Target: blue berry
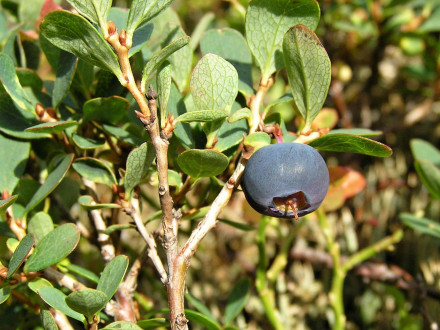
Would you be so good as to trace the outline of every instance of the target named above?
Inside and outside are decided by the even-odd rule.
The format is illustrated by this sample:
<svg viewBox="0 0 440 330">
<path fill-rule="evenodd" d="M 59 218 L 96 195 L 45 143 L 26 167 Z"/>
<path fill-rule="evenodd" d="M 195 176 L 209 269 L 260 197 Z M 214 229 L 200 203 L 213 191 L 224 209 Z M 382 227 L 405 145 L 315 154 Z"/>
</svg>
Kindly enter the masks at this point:
<svg viewBox="0 0 440 330">
<path fill-rule="evenodd" d="M 319 207 L 326 195 L 329 185 L 329 173 L 325 162 L 321 155 L 313 148 L 307 145 L 296 143 L 281 143 L 266 146 L 256 151 L 247 162 L 241 183 L 246 199 L 255 210 L 266 215 L 282 218 L 298 218 L 314 211 Z"/>
</svg>

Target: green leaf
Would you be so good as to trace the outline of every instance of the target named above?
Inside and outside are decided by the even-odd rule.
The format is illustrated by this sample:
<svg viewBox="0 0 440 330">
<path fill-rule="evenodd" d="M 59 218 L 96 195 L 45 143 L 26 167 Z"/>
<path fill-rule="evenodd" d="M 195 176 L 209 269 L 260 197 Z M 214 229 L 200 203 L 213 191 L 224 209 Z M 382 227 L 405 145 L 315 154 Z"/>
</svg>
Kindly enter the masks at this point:
<svg viewBox="0 0 440 330">
<path fill-rule="evenodd" d="M 265 146 L 270 144 L 271 140 L 270 136 L 266 133 L 262 132 L 257 132 L 249 135 L 245 138 L 244 143 L 246 150 L 252 153 Z"/>
<path fill-rule="evenodd" d="M 110 324 L 103 328 L 101 329 L 104 330 L 116 329 L 127 330 L 137 330 L 144 329 L 146 328 L 139 327 L 137 324 L 126 321 L 117 321 Z M 144 321 L 140 321 L 140 322 L 144 322 L 149 320 L 145 320 Z M 156 326 L 160 327 L 160 324 Z M 156 328 L 157 327 L 153 328 L 156 329 Z"/>
<path fill-rule="evenodd" d="M 73 154 L 69 154 L 62 157 L 57 167 L 49 174 L 44 183 L 40 186 L 26 206 L 25 211 L 26 214 L 35 207 L 55 189 L 60 183 L 66 174 L 70 167 L 74 156 Z"/>
<path fill-rule="evenodd" d="M 284 36 L 283 43 L 284 60 L 295 105 L 298 110 L 305 121 L 305 131 L 309 128 L 313 120 L 322 108 L 322 106 L 325 101 L 331 81 L 331 64 L 327 53 L 316 35 L 310 29 L 303 25 L 296 25 L 287 31 Z"/>
<path fill-rule="evenodd" d="M 201 50 L 203 55 L 210 53 L 218 55 L 226 60 L 234 66 L 237 71 L 239 80 L 238 85 L 238 90 L 244 94 L 249 96 L 253 94 L 252 69 L 252 55 L 243 36 L 237 31 L 230 28 L 225 28 L 223 29 L 212 29 L 207 31 L 203 36 L 200 43 Z"/>
<path fill-rule="evenodd" d="M 75 121 L 61 121 L 57 122 L 52 122 L 42 123 L 25 129 L 26 132 L 51 133 L 57 133 L 61 132 L 70 127 L 72 127 L 77 125 L 79 124 Z"/>
<path fill-rule="evenodd" d="M 53 316 L 52 315 L 49 310 L 45 309 L 42 309 L 40 312 L 40 316 L 41 322 L 43 326 L 44 330 L 58 330 L 58 327 Z"/>
<path fill-rule="evenodd" d="M 117 57 L 110 46 L 94 27 L 85 19 L 78 15 L 65 11 L 54 11 L 46 15 L 40 26 L 41 33 L 52 43 L 56 46 L 75 55 L 92 64 L 112 72 L 117 76 L 121 84 L 126 84 L 125 80 L 120 69 Z"/>
<path fill-rule="evenodd" d="M 414 164 L 416 171 L 422 182 L 432 196 L 437 199 L 440 199 L 440 169 L 433 164 L 433 163 L 428 160 L 421 158 L 422 159 L 415 160 Z"/>
<path fill-rule="evenodd" d="M 73 273 L 82 277 L 96 284 L 98 283 L 99 279 L 99 278 L 96 274 L 89 270 L 77 265 L 73 264 L 69 264 L 65 265 L 64 263 L 63 267 L 65 268 L 72 273 Z"/>
<path fill-rule="evenodd" d="M 15 137 L 21 139 L 36 139 L 50 137 L 50 135 L 45 133 L 36 133 L 24 132 L 25 129 L 40 122 L 35 119 L 35 115 L 25 110 L 22 110 L 16 107 L 15 106 L 10 97 L 6 94 L 0 94 L 0 131 L 10 136 Z"/>
<path fill-rule="evenodd" d="M 156 78 L 157 87 L 158 91 L 158 96 L 157 100 L 158 104 L 158 108 L 160 112 L 160 120 L 161 128 L 164 128 L 166 123 L 167 109 L 168 103 L 170 96 L 172 83 L 172 79 L 171 75 L 172 71 L 172 66 L 168 61 L 164 61 L 158 71 Z"/>
<path fill-rule="evenodd" d="M 36 245 L 34 251 L 28 259 L 24 267 L 24 272 L 26 273 L 39 271 L 48 267 L 60 261 L 72 252 L 75 248 L 79 240 L 80 236 L 79 229 L 73 224 L 69 223 L 60 226 L 50 232 L 39 241 Z"/>
<path fill-rule="evenodd" d="M 169 100 L 167 106 L 167 113 L 170 113 L 176 117 L 182 114 L 187 112 L 186 106 L 183 98 L 179 92 L 178 89 L 174 83 L 172 83 L 171 88 Z M 175 135 L 186 149 L 195 148 L 195 143 L 194 138 L 192 134 L 193 133 L 191 127 L 188 123 L 177 123 L 174 132 Z"/>
<path fill-rule="evenodd" d="M 20 242 L 18 246 L 15 250 L 11 258 L 8 266 L 8 270 L 6 278 L 8 279 L 15 274 L 15 273 L 24 261 L 27 256 L 32 248 L 34 243 L 34 236 L 31 234 L 27 234 Z"/>
<path fill-rule="evenodd" d="M 348 152 L 357 153 L 378 157 L 388 157 L 392 155 L 392 149 L 385 145 L 376 141 L 368 139 L 364 137 L 346 134 L 331 134 L 329 135 L 325 135 L 310 142 L 308 144 L 313 147 L 319 150 L 326 151 Z"/>
<path fill-rule="evenodd" d="M 428 142 L 420 139 L 413 139 L 410 141 L 410 145 L 413 156 L 416 160 L 426 160 L 431 162 L 438 167 L 440 167 L 440 152 L 435 146 Z"/>
<path fill-rule="evenodd" d="M 127 111 L 129 108 L 129 102 L 124 98 L 117 96 L 110 96 L 112 97 L 101 98 L 97 98 L 89 100 L 84 104 L 83 109 L 84 116 L 83 118 L 84 122 L 92 121 L 103 122 L 107 123 L 114 124 L 118 123 L 123 117 L 127 115 Z"/>
<path fill-rule="evenodd" d="M 202 177 L 208 177 L 215 176 L 223 172 L 227 168 L 229 161 L 227 157 L 222 153 L 211 150 L 204 150 L 193 149 L 182 152 L 177 158 L 177 162 L 182 171 L 188 175 L 195 179 Z"/>
<path fill-rule="evenodd" d="M 124 276 L 128 266 L 128 258 L 123 255 L 119 255 L 107 264 L 102 273 L 100 278 L 96 289 L 103 292 L 108 296 L 106 302 L 108 302 L 117 290 Z"/>
<path fill-rule="evenodd" d="M 187 112 L 183 114 L 176 118 L 177 123 L 178 122 L 207 122 L 227 118 L 229 114 L 229 112 L 225 110 L 198 110 L 200 111 L 195 111 Z"/>
<path fill-rule="evenodd" d="M 134 136 L 124 129 L 117 126 L 113 126 L 105 124 L 103 124 L 102 127 L 105 133 L 109 134 L 115 137 L 124 142 L 134 146 L 138 146 L 142 144 L 146 140 L 143 140 Z"/>
<path fill-rule="evenodd" d="M 245 231 L 250 231 L 255 230 L 255 228 L 251 226 L 246 224 L 233 221 L 225 219 L 217 219 L 221 222 L 225 224 L 240 230 Z"/>
<path fill-rule="evenodd" d="M 139 326 L 143 329 L 145 330 L 152 329 L 156 329 L 165 327 L 168 328 L 169 326 L 169 322 L 167 319 L 163 318 L 153 318 L 151 319 L 138 321 L 137 324 Z"/>
<path fill-rule="evenodd" d="M 100 160 L 95 158 L 87 157 L 79 158 L 71 165 L 81 176 L 88 180 L 112 186 L 113 184 L 117 184 L 116 178 L 111 168 L 107 164 Z"/>
<path fill-rule="evenodd" d="M 207 316 L 195 311 L 187 309 L 185 309 L 185 315 L 187 319 L 191 322 L 193 322 L 203 326 L 204 329 L 211 330 L 221 330 L 222 328 L 220 324 L 219 323 L 214 321 Z"/>
<path fill-rule="evenodd" d="M 430 235 L 439 239 L 440 239 L 440 224 L 430 219 L 417 217 L 409 213 L 401 213 L 399 216 L 402 222 L 406 225 L 417 231 L 421 232 L 421 233 Z"/>
<path fill-rule="evenodd" d="M 212 12 L 208 12 L 202 16 L 201 19 L 198 20 L 197 24 L 193 30 L 191 37 L 190 46 L 193 51 L 195 51 L 199 44 L 203 34 L 209 27 L 213 25 L 213 21 L 214 21 L 216 17 L 214 13 Z"/>
<path fill-rule="evenodd" d="M 238 75 L 236 69 L 228 62 L 219 56 L 212 54 L 207 54 L 200 59 L 193 71 L 191 78 L 190 87 L 195 106 L 197 110 L 204 110 L 208 109 L 225 110 L 229 111 L 237 95 L 238 89 Z"/>
<path fill-rule="evenodd" d="M 0 167 L 0 192 L 7 191 L 11 193 L 17 185 L 20 178 L 24 173 L 29 156 L 30 148 L 30 143 L 14 140 L 6 137 L 0 134 L 0 160 L 1 158 Z"/>
<path fill-rule="evenodd" d="M 77 63 L 77 57 L 70 53 L 65 51 L 60 51 L 58 60 L 58 64 L 56 68 L 56 78 L 53 89 L 52 94 L 52 106 L 57 109 L 61 103 L 67 95 L 69 91 L 74 76 Z"/>
<path fill-rule="evenodd" d="M 38 290 L 43 287 L 53 287 L 53 285 L 47 280 L 43 278 L 38 277 L 32 280 L 33 281 L 28 282 L 28 287 L 34 292 L 38 294 Z"/>
<path fill-rule="evenodd" d="M 94 23 L 100 26 L 105 36 L 107 32 L 106 27 L 107 17 L 112 4 L 112 0 L 67 0 L 78 12 L 80 14 Z"/>
<path fill-rule="evenodd" d="M 180 176 L 178 172 L 168 169 L 168 184 L 173 187 L 179 187 L 182 185 L 182 181 Z M 159 184 L 158 177 L 158 173 L 154 172 L 151 176 L 149 180 L 149 184 L 152 186 L 158 186 Z"/>
<path fill-rule="evenodd" d="M 211 319 L 212 321 L 217 322 L 218 322 L 207 307 L 203 304 L 204 303 L 192 295 L 188 292 L 186 292 L 185 295 L 186 300 L 195 308 L 201 313 Z"/>
<path fill-rule="evenodd" d="M 140 184 L 146 175 L 150 166 L 156 155 L 154 148 L 152 145 L 145 142 L 139 147 L 132 150 L 127 158 L 125 179 L 124 184 L 126 193 L 130 195 L 133 189 L 139 184 Z"/>
<path fill-rule="evenodd" d="M 347 134 L 360 136 L 365 137 L 372 137 L 381 135 L 383 133 L 380 131 L 374 131 L 369 129 L 361 128 L 355 128 L 351 129 L 333 129 L 327 133 L 329 134 L 327 135 L 336 134 Z"/>
<path fill-rule="evenodd" d="M 131 5 L 127 22 L 127 39 L 126 43 L 129 48 L 131 47 L 133 35 L 138 26 L 150 20 L 168 7 L 174 0 L 133 0 Z"/>
<path fill-rule="evenodd" d="M 178 88 L 181 92 L 185 91 L 191 71 L 192 65 L 193 53 L 189 45 L 185 45 L 177 50 L 167 57 L 167 60 L 171 63 L 172 67 L 172 77 Z M 181 26 L 173 22 L 168 22 L 165 29 L 163 33 L 167 36 L 163 43 L 160 45 L 164 48 L 170 45 L 175 41 L 181 39 L 186 36 L 186 35 Z"/>
<path fill-rule="evenodd" d="M 107 295 L 103 292 L 96 290 L 87 288 L 82 290 L 73 292 L 66 297 L 66 304 L 72 309 L 77 312 L 84 315 L 89 319 L 95 314 L 105 307 L 107 300 Z"/>
<path fill-rule="evenodd" d="M 262 72 L 264 83 L 276 71 L 280 70 L 284 65 L 282 55 L 282 39 L 287 30 L 293 26 L 298 24 L 302 24 L 314 31 L 318 24 L 320 16 L 320 9 L 317 1 L 313 0 L 253 0 L 249 5 L 246 15 L 246 20 L 245 24 L 246 36 L 250 49 L 257 61 Z"/>
<path fill-rule="evenodd" d="M 94 210 L 110 208 L 118 208 L 122 207 L 118 204 L 112 203 L 103 203 L 97 204 L 94 200 L 92 196 L 85 195 L 80 197 L 78 201 L 81 206 L 85 209 L 89 211 Z"/>
<path fill-rule="evenodd" d="M 178 38 L 167 45 L 166 47 L 155 53 L 147 63 L 143 71 L 142 82 L 141 81 L 142 90 L 145 91 L 145 86 L 148 79 L 151 74 L 166 60 L 174 53 L 182 48 L 188 44 L 190 39 L 187 35 L 182 37 Z"/>
<path fill-rule="evenodd" d="M 89 138 L 84 137 L 75 133 L 73 134 L 72 135 L 72 140 L 75 144 L 77 146 L 81 149 L 86 150 L 95 149 L 101 147 L 105 145 L 105 139 L 100 139 L 96 140 Z"/>
<path fill-rule="evenodd" d="M 43 82 L 36 72 L 32 70 L 25 68 L 15 68 L 16 73 L 20 83 L 22 87 L 30 87 L 34 90 L 39 91 L 43 88 Z"/>
<path fill-rule="evenodd" d="M 35 242 L 36 244 L 45 236 L 54 229 L 54 227 L 53 222 L 49 214 L 44 212 L 39 212 L 32 216 L 32 217 L 28 224 L 27 231 L 35 236 Z"/>
<path fill-rule="evenodd" d="M 2 200 L 0 200 L 0 212 L 6 211 L 7 208 L 13 204 L 17 200 L 18 196 L 19 195 L 13 195 L 6 199 Z"/>
<path fill-rule="evenodd" d="M 136 226 L 128 224 L 121 224 L 117 225 L 112 225 L 107 227 L 106 230 L 100 231 L 103 233 L 109 235 L 114 232 L 119 231 L 126 229 L 131 229 L 136 228 Z"/>
<path fill-rule="evenodd" d="M 43 287 L 38 290 L 38 293 L 43 300 L 50 306 L 60 311 L 68 316 L 81 322 L 85 322 L 85 317 L 81 314 L 73 310 L 69 307 L 65 301 L 66 297 L 64 293 L 57 289 L 52 287 Z"/>
<path fill-rule="evenodd" d="M 11 58 L 7 54 L 0 53 L 0 79 L 5 89 L 16 105 L 20 108 L 24 110 L 28 111 L 32 113 L 34 112 L 35 107 L 28 99 L 17 77 L 14 64 Z"/>
<path fill-rule="evenodd" d="M 227 121 L 223 122 L 217 133 L 217 142 L 215 145 L 215 150 L 222 152 L 229 149 L 234 146 L 238 145 L 242 141 L 244 136 L 248 133 L 249 128 L 247 120 L 239 120 L 231 124 Z M 241 110 L 240 105 L 235 101 L 231 111 L 232 117 L 236 113 Z"/>
<path fill-rule="evenodd" d="M 1 304 L 7 300 L 10 296 L 11 294 L 11 290 L 9 286 L 10 285 L 2 285 L 4 286 L 0 287 L 0 304 Z"/>
<path fill-rule="evenodd" d="M 234 123 L 242 119 L 246 119 L 249 122 L 252 118 L 252 113 L 250 109 L 248 108 L 241 108 L 230 115 L 228 119 L 228 123 Z"/>
<path fill-rule="evenodd" d="M 225 324 L 228 325 L 234 318 L 238 316 L 244 307 L 250 295 L 251 281 L 247 278 L 246 278 L 239 281 L 233 288 L 228 298 L 228 299 L 225 311 Z"/>
</svg>

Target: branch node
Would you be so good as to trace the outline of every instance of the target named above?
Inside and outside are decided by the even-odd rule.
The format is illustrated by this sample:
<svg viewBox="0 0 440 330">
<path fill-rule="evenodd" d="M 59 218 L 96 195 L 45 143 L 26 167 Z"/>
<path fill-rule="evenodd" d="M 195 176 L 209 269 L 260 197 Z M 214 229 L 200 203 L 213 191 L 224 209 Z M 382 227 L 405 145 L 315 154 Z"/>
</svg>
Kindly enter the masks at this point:
<svg viewBox="0 0 440 330">
<path fill-rule="evenodd" d="M 117 33 L 117 29 L 113 21 L 109 21 L 107 24 L 107 28 L 109 36 L 113 35 L 113 34 Z"/>
<path fill-rule="evenodd" d="M 175 322 L 178 326 L 185 326 L 188 322 L 188 318 L 187 320 L 184 313 L 181 313 L 177 315 Z"/>
<path fill-rule="evenodd" d="M 122 29 L 119 36 L 119 41 L 122 46 L 126 46 L 126 31 L 123 29 Z"/>
<path fill-rule="evenodd" d="M 163 196 L 166 192 L 166 190 L 167 190 L 165 186 L 160 186 L 159 189 L 159 195 Z"/>
<path fill-rule="evenodd" d="M 147 99 L 148 101 L 155 100 L 158 98 L 158 94 L 157 93 L 154 89 L 152 85 L 149 85 L 149 88 L 147 93 L 146 94 Z"/>
</svg>

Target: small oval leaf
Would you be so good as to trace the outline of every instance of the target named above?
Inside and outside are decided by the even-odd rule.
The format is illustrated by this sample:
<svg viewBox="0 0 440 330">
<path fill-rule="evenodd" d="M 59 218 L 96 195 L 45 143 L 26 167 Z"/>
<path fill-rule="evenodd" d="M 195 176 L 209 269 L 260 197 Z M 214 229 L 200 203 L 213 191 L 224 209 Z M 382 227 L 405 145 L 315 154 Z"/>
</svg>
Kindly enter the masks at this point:
<svg viewBox="0 0 440 330">
<path fill-rule="evenodd" d="M 38 290 L 38 293 L 43 300 L 50 306 L 60 311 L 68 316 L 81 322 L 85 322 L 85 317 L 81 314 L 71 309 L 65 302 L 66 296 L 64 293 L 57 289 L 52 287 L 43 287 Z"/>
<path fill-rule="evenodd" d="M 15 250 L 11 258 L 8 266 L 8 270 L 6 278 L 8 279 L 15 274 L 15 273 L 24 261 L 27 256 L 32 248 L 35 240 L 33 235 L 31 234 L 27 234 L 20 242 L 16 249 Z"/>
<path fill-rule="evenodd" d="M 176 118 L 176 122 L 208 122 L 221 119 L 228 117 L 229 113 L 228 111 L 224 110 L 197 110 L 199 111 L 195 111 L 187 112 L 183 114 Z"/>
<path fill-rule="evenodd" d="M 190 38 L 187 36 L 183 36 L 173 41 L 168 45 L 154 54 L 150 60 L 147 63 L 143 71 L 142 81 L 141 85 L 145 91 L 145 85 L 149 77 L 167 58 L 180 49 L 189 43 Z"/>
<path fill-rule="evenodd" d="M 121 71 L 117 57 L 108 43 L 93 26 L 93 25 L 84 18 L 66 11 L 54 11 L 46 15 L 40 26 L 41 33 L 45 37 L 53 44 L 58 47 L 73 54 L 82 59 L 94 65 L 114 73 L 118 78 L 121 83 L 126 84 Z"/>
<path fill-rule="evenodd" d="M 85 209 L 89 211 L 94 210 L 110 208 L 120 208 L 122 207 L 118 204 L 112 203 L 105 203 L 97 204 L 94 200 L 92 196 L 87 195 L 83 195 L 82 197 L 81 195 L 78 201 L 81 206 Z"/>
<path fill-rule="evenodd" d="M 212 29 L 207 31 L 203 36 L 200 42 L 200 47 L 203 55 L 210 53 L 218 55 L 230 62 L 236 69 L 239 77 L 238 88 L 244 95 L 253 95 L 252 66 L 252 55 L 244 38 L 239 31 L 229 28 L 224 28 L 222 29 Z"/>
<path fill-rule="evenodd" d="M 281 69 L 284 65 L 282 55 L 282 42 L 283 36 L 290 27 L 299 24 L 305 25 L 312 30 L 315 30 L 318 24 L 320 16 L 320 9 L 317 1 L 313 0 L 298 0 L 294 1 L 288 0 L 254 0 L 250 2 L 246 15 L 245 27 L 247 40 L 251 51 L 255 57 L 263 74 L 263 81 L 265 81 L 277 70 Z"/>
<path fill-rule="evenodd" d="M 105 293 L 107 297 L 106 303 L 110 300 L 118 288 L 124 276 L 128 266 L 128 257 L 123 255 L 119 255 L 107 264 L 102 273 L 100 278 L 96 289 Z"/>
<path fill-rule="evenodd" d="M 46 268 L 60 261 L 68 255 L 75 249 L 80 237 L 79 229 L 75 225 L 70 223 L 59 226 L 42 238 L 40 242 L 35 247 L 34 251 L 27 261 L 24 267 L 25 273 L 36 272 Z"/>
<path fill-rule="evenodd" d="M 107 300 L 107 295 L 103 292 L 96 290 L 87 288 L 82 290 L 73 292 L 66 297 L 66 303 L 71 309 L 84 315 L 89 319 L 95 314 L 105 307 Z"/>
<path fill-rule="evenodd" d="M 52 122 L 42 123 L 25 129 L 25 131 L 29 132 L 46 133 L 57 133 L 61 132 L 70 127 L 78 125 L 79 124 L 75 121 L 61 121 L 57 122 Z"/>
<path fill-rule="evenodd" d="M 32 216 L 32 217 L 28 224 L 28 232 L 33 234 L 35 237 L 35 243 L 37 243 L 46 235 L 54 229 L 53 221 L 52 220 L 49 214 L 44 212 L 39 212 Z"/>
<path fill-rule="evenodd" d="M 95 149 L 101 147 L 105 145 L 105 139 L 100 139 L 96 140 L 89 138 L 84 137 L 75 133 L 73 134 L 72 135 L 72 140 L 76 146 L 80 148 L 81 149 L 86 150 Z"/>
<path fill-rule="evenodd" d="M 432 196 L 437 199 L 440 199 L 440 169 L 433 164 L 433 163 L 428 160 L 424 159 L 419 159 L 414 162 L 415 169 L 421 180 L 424 185 Z"/>
<path fill-rule="evenodd" d="M 212 54 L 207 54 L 201 58 L 195 67 L 191 76 L 190 87 L 194 102 L 195 107 L 199 110 L 214 109 L 227 110 L 229 111 L 237 95 L 238 89 L 238 75 L 236 69 L 228 62 L 219 56 Z"/>
<path fill-rule="evenodd" d="M 438 167 L 440 167 L 440 152 L 435 146 L 428 142 L 421 139 L 413 139 L 410 141 L 410 145 L 413 156 L 416 160 L 427 160 L 431 162 Z"/>
<path fill-rule="evenodd" d="M 250 295 L 251 282 L 249 278 L 246 278 L 239 281 L 233 288 L 228 298 L 228 299 L 225 311 L 225 318 L 224 320 L 226 325 L 230 323 L 243 309 Z"/>
<path fill-rule="evenodd" d="M 385 145 L 376 141 L 368 139 L 364 137 L 346 134 L 332 134 L 328 135 L 325 135 L 314 140 L 308 143 L 311 146 L 319 150 L 326 151 L 348 152 L 357 153 L 378 157 L 388 157 L 392 155 L 392 149 Z"/>
<path fill-rule="evenodd" d="M 6 199 L 2 200 L 0 200 L 0 212 L 2 212 L 4 211 L 16 201 L 18 197 L 18 195 L 13 195 Z"/>
<path fill-rule="evenodd" d="M 124 180 L 124 184 L 126 192 L 130 197 L 133 189 L 139 184 L 140 184 L 145 177 L 156 155 L 154 147 L 150 143 L 145 142 L 139 147 L 132 150 L 128 156 L 126 166 L 126 172 Z"/>
<path fill-rule="evenodd" d="M 137 324 L 126 321 L 117 321 L 110 324 L 103 328 L 101 329 L 104 330 L 116 329 L 127 330 L 136 330 L 147 329 L 143 327 L 139 327 Z M 164 325 L 167 323 L 163 324 L 156 323 L 154 326 L 154 330 L 155 329 Z M 149 320 L 145 320 L 143 321 L 138 321 L 140 322 L 144 322 Z"/>
<path fill-rule="evenodd" d="M 28 99 L 18 79 L 15 69 L 14 63 L 10 57 L 4 53 L 0 53 L 0 79 L 2 83 L 4 88 L 9 95 L 17 106 L 22 109 L 30 112 L 34 112 L 34 106 Z"/>
<path fill-rule="evenodd" d="M 88 180 L 112 186 L 113 184 L 117 184 L 116 178 L 113 172 L 107 164 L 100 160 L 95 158 L 86 157 L 80 158 L 75 161 L 72 166 L 79 174 Z"/>
<path fill-rule="evenodd" d="M 83 118 L 84 122 L 92 121 L 103 122 L 113 124 L 117 124 L 123 117 L 127 115 L 127 111 L 129 108 L 129 102 L 124 98 L 117 96 L 109 96 L 111 97 L 99 98 L 91 99 L 84 103 L 83 108 L 83 112 L 84 114 Z"/>
<path fill-rule="evenodd" d="M 440 225 L 436 222 L 430 219 L 417 217 L 409 213 L 401 213 L 399 216 L 402 222 L 406 225 L 417 231 L 421 232 L 421 233 L 430 235 L 440 240 Z"/>
<path fill-rule="evenodd" d="M 292 93 L 296 107 L 305 121 L 305 130 L 309 129 L 313 120 L 317 115 L 321 109 L 327 95 L 331 79 L 331 64 L 327 53 L 316 35 L 310 29 L 303 25 L 296 25 L 287 31 L 283 39 L 283 51 L 286 68 Z"/>
<path fill-rule="evenodd" d="M 1 287 L 0 288 L 0 304 L 1 304 L 7 300 L 10 296 L 11 295 L 11 291 L 10 286 L 6 284 Z"/>
<path fill-rule="evenodd" d="M 38 290 L 43 287 L 53 287 L 53 285 L 47 280 L 43 278 L 36 278 L 29 282 L 28 283 L 28 287 L 34 292 L 38 294 Z"/>
<path fill-rule="evenodd" d="M 205 150 L 191 149 L 184 152 L 177 157 L 177 162 L 182 171 L 188 175 L 195 179 L 202 177 L 208 177 L 215 176 L 221 173 L 225 170 L 229 163 L 228 158 L 222 153 L 211 150 Z"/>
<path fill-rule="evenodd" d="M 62 158 L 57 167 L 49 174 L 44 183 L 40 186 L 26 206 L 25 213 L 27 213 L 31 210 L 36 206 L 54 190 L 60 183 L 66 174 L 70 167 L 72 163 L 74 155 L 70 154 L 62 157 Z"/>
<path fill-rule="evenodd" d="M 58 327 L 53 316 L 52 315 L 47 309 L 42 309 L 40 312 L 40 316 L 41 322 L 43 326 L 44 330 L 58 330 Z"/>
</svg>

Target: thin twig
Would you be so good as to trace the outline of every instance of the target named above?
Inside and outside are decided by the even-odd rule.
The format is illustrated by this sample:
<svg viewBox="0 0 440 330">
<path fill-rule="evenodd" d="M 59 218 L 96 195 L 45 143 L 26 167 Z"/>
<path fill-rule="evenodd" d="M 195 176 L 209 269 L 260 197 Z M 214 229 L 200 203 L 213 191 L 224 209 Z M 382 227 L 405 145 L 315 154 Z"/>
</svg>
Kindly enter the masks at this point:
<svg viewBox="0 0 440 330">
<path fill-rule="evenodd" d="M 158 254 L 157 249 L 156 243 L 153 235 L 148 232 L 142 220 L 139 205 L 139 198 L 132 198 L 131 205 L 131 209 L 125 209 L 125 212 L 132 218 L 135 223 L 140 234 L 147 244 L 147 256 L 151 259 L 161 278 L 162 283 L 166 284 L 168 280 L 168 276 L 165 269 L 163 264 Z"/>
<path fill-rule="evenodd" d="M 86 288 L 86 286 L 72 278 L 66 275 L 51 267 L 49 267 L 45 269 L 44 268 L 43 273 L 44 277 L 49 280 L 57 282 L 60 286 L 63 286 L 67 288 L 72 291 L 78 291 Z"/>
<path fill-rule="evenodd" d="M 57 325 L 60 330 L 74 330 L 67 317 L 65 314 L 53 308 L 50 308 L 50 313 L 52 314 Z"/>
<path fill-rule="evenodd" d="M 110 236 L 104 233 L 107 227 L 107 226 L 102 216 L 102 210 L 90 210 L 90 216 L 92 219 L 95 227 L 98 233 L 97 239 L 101 247 L 101 253 L 105 262 L 106 263 L 110 262 L 115 256 L 115 248 L 113 244 Z M 82 179 L 83 184 L 90 189 L 95 196 L 97 196 L 95 183 L 84 178 Z M 92 204 L 96 202 L 93 201 Z"/>
</svg>

